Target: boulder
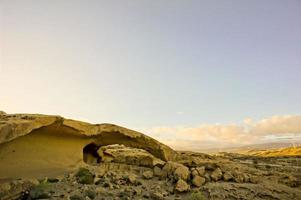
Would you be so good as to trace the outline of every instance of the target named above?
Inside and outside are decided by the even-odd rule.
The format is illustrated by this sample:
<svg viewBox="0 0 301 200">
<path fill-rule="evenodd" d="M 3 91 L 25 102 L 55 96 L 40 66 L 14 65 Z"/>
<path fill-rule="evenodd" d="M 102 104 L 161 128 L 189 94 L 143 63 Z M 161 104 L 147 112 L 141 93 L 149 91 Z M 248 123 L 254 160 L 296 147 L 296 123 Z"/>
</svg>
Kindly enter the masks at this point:
<svg viewBox="0 0 301 200">
<path fill-rule="evenodd" d="M 162 169 L 162 176 L 164 177 L 173 178 L 177 180 L 182 179 L 187 180 L 189 176 L 190 173 L 189 168 L 179 163 L 169 161 L 169 162 L 166 163 Z"/>
<path fill-rule="evenodd" d="M 205 174 L 205 166 L 200 166 L 202 167 L 197 167 L 196 170 L 200 176 L 204 176 Z"/>
<path fill-rule="evenodd" d="M 177 180 L 181 179 L 187 181 L 190 175 L 190 172 L 188 167 L 184 166 L 179 166 L 179 168 L 178 166 L 174 172 L 174 176 L 175 180 Z"/>
<path fill-rule="evenodd" d="M 153 170 L 154 176 L 160 176 L 158 177 L 162 176 L 162 169 L 160 167 L 156 166 L 155 166 Z"/>
<path fill-rule="evenodd" d="M 175 191 L 180 192 L 186 192 L 190 190 L 190 187 L 187 183 L 187 182 L 181 179 L 179 179 L 176 184 L 175 187 Z"/>
<path fill-rule="evenodd" d="M 233 177 L 232 173 L 231 173 L 227 171 L 223 174 L 223 180 L 225 181 L 229 181 L 233 179 Z"/>
<path fill-rule="evenodd" d="M 142 173 L 144 174 L 142 174 L 145 179 L 152 179 L 154 174 L 153 175 L 153 171 L 148 170 L 144 172 Z"/>
<path fill-rule="evenodd" d="M 191 172 L 191 174 L 193 178 L 197 176 L 199 176 L 199 174 L 197 170 L 196 169 L 192 169 Z"/>
<path fill-rule="evenodd" d="M 112 162 L 129 164 L 150 167 L 154 167 L 154 166 L 159 164 L 163 165 L 164 163 L 165 162 L 157 158 L 145 150 L 129 147 L 122 145 L 116 144 L 114 145 L 110 145 L 101 147 L 98 151 L 98 153 L 102 159 L 102 162 Z"/>
<path fill-rule="evenodd" d="M 206 179 L 202 177 L 198 176 L 195 176 L 192 180 L 192 184 L 197 187 L 199 187 L 203 185 L 206 181 Z"/>
<path fill-rule="evenodd" d="M 221 179 L 223 175 L 223 174 L 220 168 L 217 168 L 212 172 L 210 177 L 211 177 L 213 181 L 217 181 Z"/>
<path fill-rule="evenodd" d="M 151 199 L 156 200 L 164 200 L 165 199 L 163 194 L 159 192 L 155 191 L 157 192 L 151 192 L 150 195 Z"/>
</svg>

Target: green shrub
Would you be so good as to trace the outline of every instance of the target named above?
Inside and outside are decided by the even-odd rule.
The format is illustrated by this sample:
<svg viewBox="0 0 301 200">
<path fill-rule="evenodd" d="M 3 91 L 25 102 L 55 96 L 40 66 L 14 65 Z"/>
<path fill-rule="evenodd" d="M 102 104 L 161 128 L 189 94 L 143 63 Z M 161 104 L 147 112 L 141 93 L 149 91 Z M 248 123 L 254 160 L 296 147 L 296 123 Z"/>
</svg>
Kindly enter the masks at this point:
<svg viewBox="0 0 301 200">
<path fill-rule="evenodd" d="M 78 183 L 85 184 L 93 184 L 94 182 L 94 176 L 88 169 L 84 168 L 80 168 L 75 175 L 77 178 Z"/>
<path fill-rule="evenodd" d="M 200 192 L 195 192 L 191 193 L 191 194 L 188 199 L 189 200 L 206 200 L 205 196 Z"/>
</svg>

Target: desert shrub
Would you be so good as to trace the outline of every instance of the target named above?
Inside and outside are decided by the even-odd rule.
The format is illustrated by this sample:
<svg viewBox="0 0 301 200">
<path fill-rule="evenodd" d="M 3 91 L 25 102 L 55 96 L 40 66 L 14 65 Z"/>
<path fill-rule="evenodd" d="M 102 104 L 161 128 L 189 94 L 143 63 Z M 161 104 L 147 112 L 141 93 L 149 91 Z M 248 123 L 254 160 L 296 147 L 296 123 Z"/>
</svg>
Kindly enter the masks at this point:
<svg viewBox="0 0 301 200">
<path fill-rule="evenodd" d="M 206 200 L 205 196 L 199 191 L 197 192 L 195 192 L 191 193 L 191 194 L 188 199 L 189 200 Z"/>
<path fill-rule="evenodd" d="M 96 192 L 94 190 L 90 189 L 89 189 L 85 191 L 85 196 L 87 196 L 91 199 L 95 199 L 96 195 Z"/>
<path fill-rule="evenodd" d="M 78 183 L 85 184 L 93 184 L 94 182 L 94 176 L 88 169 L 84 168 L 79 168 L 79 169 L 75 175 L 77 179 Z"/>
<path fill-rule="evenodd" d="M 83 200 L 85 199 L 81 196 L 76 194 L 71 196 L 70 195 L 70 200 Z"/>
<path fill-rule="evenodd" d="M 31 189 L 29 193 L 29 197 L 32 199 L 46 199 L 50 198 L 49 191 L 50 188 L 48 184 L 46 183 L 42 183 L 38 185 L 37 185 L 32 188 Z"/>
</svg>

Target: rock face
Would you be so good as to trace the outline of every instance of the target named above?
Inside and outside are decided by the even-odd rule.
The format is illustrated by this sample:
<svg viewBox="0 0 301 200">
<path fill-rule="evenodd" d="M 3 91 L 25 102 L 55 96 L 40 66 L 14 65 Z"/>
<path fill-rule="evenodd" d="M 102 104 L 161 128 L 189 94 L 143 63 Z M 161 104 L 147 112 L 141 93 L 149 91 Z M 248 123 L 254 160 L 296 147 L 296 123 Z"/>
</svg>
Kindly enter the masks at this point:
<svg viewBox="0 0 301 200">
<path fill-rule="evenodd" d="M 141 166 L 153 167 L 157 165 L 164 165 L 165 162 L 153 156 L 153 155 L 146 151 L 142 149 L 133 148 L 131 147 L 127 147 L 123 145 L 116 144 L 114 145 L 110 145 L 101 147 L 98 151 L 98 153 L 102 159 L 103 162 L 112 162 L 129 164 Z"/>
<path fill-rule="evenodd" d="M 52 131 L 69 134 L 89 137 L 89 139 L 100 145 L 121 144 L 132 147 L 144 149 L 162 160 L 172 160 L 175 154 L 173 150 L 167 146 L 143 134 L 126 128 L 111 124 L 91 124 L 79 121 L 67 119 L 57 116 L 34 114 L 7 114 L 1 110 L 0 117 L 0 144 L 34 132 L 45 131 Z"/>
</svg>

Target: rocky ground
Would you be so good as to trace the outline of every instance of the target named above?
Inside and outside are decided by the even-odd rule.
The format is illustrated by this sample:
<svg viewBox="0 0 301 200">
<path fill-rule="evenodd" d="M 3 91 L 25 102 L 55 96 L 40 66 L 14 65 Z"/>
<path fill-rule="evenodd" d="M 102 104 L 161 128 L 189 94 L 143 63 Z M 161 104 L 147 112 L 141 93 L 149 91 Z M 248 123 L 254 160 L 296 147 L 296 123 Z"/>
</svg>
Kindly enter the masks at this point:
<svg viewBox="0 0 301 200">
<path fill-rule="evenodd" d="M 144 150 L 126 147 L 122 145 L 111 145 L 100 148 L 98 152 L 102 157 L 102 161 L 99 163 L 90 162 L 90 164 L 82 163 L 74 170 L 57 177 L 47 177 L 40 179 L 32 179 L 2 180 L 0 188 L 0 199 L 71 199 L 69 200 L 110 199 L 184 199 L 198 200 L 205 199 L 282 199 L 301 199 L 301 178 L 300 180 L 301 169 L 300 165 L 301 157 L 267 158 L 248 157 L 243 155 L 226 153 L 215 155 L 211 155 L 189 152 L 179 152 L 175 161 L 171 161 L 165 162 L 155 157 Z"/>
</svg>

